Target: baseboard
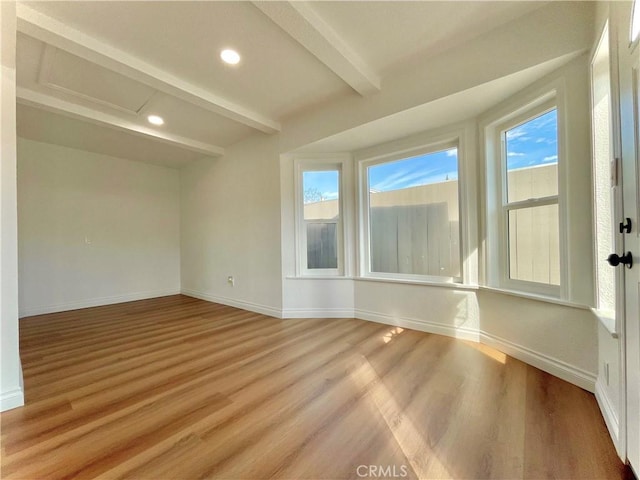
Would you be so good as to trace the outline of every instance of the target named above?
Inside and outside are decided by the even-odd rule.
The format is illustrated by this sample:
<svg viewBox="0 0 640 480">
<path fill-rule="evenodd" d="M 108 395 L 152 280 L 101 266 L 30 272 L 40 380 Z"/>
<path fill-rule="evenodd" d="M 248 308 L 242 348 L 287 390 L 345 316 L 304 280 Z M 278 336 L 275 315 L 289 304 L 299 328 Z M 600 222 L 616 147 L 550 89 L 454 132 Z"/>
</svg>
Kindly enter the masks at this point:
<svg viewBox="0 0 640 480">
<path fill-rule="evenodd" d="M 595 390 L 596 376 L 589 372 L 578 368 L 560 360 L 517 344 L 503 338 L 481 331 L 480 334 L 480 342 L 497 349 L 528 364 L 533 366 L 593 393 Z"/>
<path fill-rule="evenodd" d="M 19 387 L 14 389 L 0 394 L 0 411 L 4 412 L 4 411 L 20 407 L 24 405 L 24 393 L 22 388 Z"/>
<path fill-rule="evenodd" d="M 602 382 L 599 376 L 595 385 L 595 395 L 597 402 L 614 445 L 619 456 L 624 461 L 626 460 L 620 440 L 619 420 L 616 412 L 606 392 L 606 388 Z"/>
<path fill-rule="evenodd" d="M 182 289 L 181 293 L 184 295 L 212 302 L 230 306 L 258 313 L 278 318 L 282 318 L 282 310 L 273 307 L 255 303 L 214 295 L 189 289 Z"/>
<path fill-rule="evenodd" d="M 355 309 L 354 314 L 355 318 L 390 325 L 403 327 L 425 332 L 443 335 L 465 340 L 478 341 L 479 337 L 477 329 L 472 329 L 464 327 L 456 327 L 418 319 L 406 317 L 397 317 L 359 309 Z"/>
<path fill-rule="evenodd" d="M 180 289 L 172 289 L 170 290 L 139 292 L 131 294 L 95 298 L 61 304 L 23 308 L 20 312 L 20 318 L 32 316 L 80 309 L 121 303 L 173 295 L 180 294 Z"/>
<path fill-rule="evenodd" d="M 293 308 L 291 309 L 284 309 L 282 312 L 282 318 L 294 319 L 295 318 L 354 318 L 354 309 L 326 308 L 305 309 L 301 308 Z"/>
</svg>

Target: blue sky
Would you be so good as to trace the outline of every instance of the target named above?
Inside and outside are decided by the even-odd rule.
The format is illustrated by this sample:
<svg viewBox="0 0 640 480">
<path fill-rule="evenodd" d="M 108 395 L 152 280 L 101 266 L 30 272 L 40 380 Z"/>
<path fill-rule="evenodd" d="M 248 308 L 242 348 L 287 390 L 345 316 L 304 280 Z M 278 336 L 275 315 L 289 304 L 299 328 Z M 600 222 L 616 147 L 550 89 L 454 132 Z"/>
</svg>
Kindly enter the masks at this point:
<svg viewBox="0 0 640 480">
<path fill-rule="evenodd" d="M 303 174 L 303 187 L 305 192 L 309 191 L 310 189 L 321 195 L 322 200 L 330 200 L 338 198 L 338 171 L 305 171 Z M 308 201 L 316 201 L 320 200 L 316 198 Z M 308 203 L 306 199 L 304 203 Z"/>
<path fill-rule="evenodd" d="M 458 175 L 457 148 L 445 150 L 369 167 L 369 181 L 371 191 L 389 191 L 457 179 Z M 509 170 L 539 165 L 557 163 L 557 110 L 552 110 L 506 132 L 507 158 L 507 166 Z M 325 200 L 337 198 L 337 172 L 326 172 L 304 172 L 304 189 L 317 189 Z"/>
<path fill-rule="evenodd" d="M 537 165 L 557 163 L 558 158 L 557 151 L 557 111 L 553 110 L 524 124 L 507 131 L 507 166 L 508 170 Z"/>
<path fill-rule="evenodd" d="M 457 179 L 457 148 L 436 152 L 388 163 L 373 166 L 369 168 L 369 184 L 371 190 L 380 191 L 394 190 L 450 180 Z"/>
</svg>

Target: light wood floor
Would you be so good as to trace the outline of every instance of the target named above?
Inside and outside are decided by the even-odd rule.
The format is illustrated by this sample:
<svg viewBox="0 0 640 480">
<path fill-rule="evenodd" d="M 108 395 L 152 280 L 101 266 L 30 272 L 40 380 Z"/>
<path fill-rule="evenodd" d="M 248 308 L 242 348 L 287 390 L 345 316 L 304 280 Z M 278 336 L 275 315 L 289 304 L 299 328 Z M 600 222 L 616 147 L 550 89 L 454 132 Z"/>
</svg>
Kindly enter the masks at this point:
<svg viewBox="0 0 640 480">
<path fill-rule="evenodd" d="M 316 479 L 371 478 L 470 478 L 586 478 L 617 479 L 630 475 L 616 456 L 593 395 L 492 349 L 454 339 L 352 319 L 280 320 L 183 296 L 175 296 L 28 318 L 21 321 L 21 345 L 27 406 L 2 414 L 2 478 L 55 479 L 63 478 L 234 479 Z"/>
</svg>

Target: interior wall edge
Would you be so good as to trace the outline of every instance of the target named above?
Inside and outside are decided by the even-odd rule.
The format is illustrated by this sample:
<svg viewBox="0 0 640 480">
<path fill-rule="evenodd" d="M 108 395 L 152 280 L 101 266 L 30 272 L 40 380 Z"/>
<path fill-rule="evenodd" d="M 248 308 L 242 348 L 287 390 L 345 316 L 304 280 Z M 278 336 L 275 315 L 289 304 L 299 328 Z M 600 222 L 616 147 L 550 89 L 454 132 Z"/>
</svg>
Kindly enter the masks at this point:
<svg viewBox="0 0 640 480">
<path fill-rule="evenodd" d="M 271 306 L 245 301 L 222 296 L 214 295 L 199 291 L 186 288 L 182 288 L 180 293 L 183 295 L 195 298 L 238 308 L 245 310 L 270 316 L 277 318 L 282 318 L 282 309 Z"/>
<path fill-rule="evenodd" d="M 322 318 L 355 318 L 355 312 L 353 309 L 333 308 L 289 308 L 287 309 L 283 309 L 281 318 L 286 319 Z"/>
<path fill-rule="evenodd" d="M 481 330 L 480 333 L 480 343 L 494 348 L 508 355 L 555 376 L 592 393 L 595 393 L 596 381 L 596 375 L 551 356 L 509 341 L 493 334 L 487 333 Z"/>
<path fill-rule="evenodd" d="M 30 307 L 26 308 L 20 312 L 20 318 L 30 317 L 30 316 L 69 311 L 81 309 L 115 304 L 133 301 L 149 299 L 180 294 L 180 289 L 171 289 L 169 290 L 161 290 L 141 292 L 137 292 L 129 294 L 113 296 L 91 298 L 62 304 L 47 305 Z"/>
<path fill-rule="evenodd" d="M 17 169 L 16 110 L 16 2 L 0 2 L 0 123 L 0 279 L 0 411 L 24 405 L 22 367 L 19 353 L 18 300 L 18 229 L 17 206 Z"/>
<path fill-rule="evenodd" d="M 419 319 L 401 316 L 383 314 L 367 310 L 355 309 L 354 314 L 355 318 L 368 321 L 417 330 L 422 332 L 442 335 L 464 340 L 479 342 L 479 330 L 466 327 L 455 327 Z"/>
<path fill-rule="evenodd" d="M 620 441 L 619 430 L 619 420 L 612 402 L 607 393 L 601 377 L 598 378 L 595 384 L 595 395 L 597 402 L 614 445 L 617 453 L 621 460 L 625 461 L 626 459 L 625 453 Z"/>
<path fill-rule="evenodd" d="M 2 392 L 0 395 L 0 412 L 2 412 L 23 406 L 25 404 L 24 397 L 24 392 L 23 388 L 16 388 L 10 391 Z"/>
</svg>

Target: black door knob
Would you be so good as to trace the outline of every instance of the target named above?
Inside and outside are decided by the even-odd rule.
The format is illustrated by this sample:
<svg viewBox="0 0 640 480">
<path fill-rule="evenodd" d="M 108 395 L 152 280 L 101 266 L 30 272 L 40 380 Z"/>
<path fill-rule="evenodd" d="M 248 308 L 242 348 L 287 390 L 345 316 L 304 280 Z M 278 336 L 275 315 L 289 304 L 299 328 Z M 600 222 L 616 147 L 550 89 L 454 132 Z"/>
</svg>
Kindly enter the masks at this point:
<svg viewBox="0 0 640 480">
<path fill-rule="evenodd" d="M 627 253 L 620 256 L 614 253 L 614 254 L 609 255 L 607 259 L 608 263 L 612 266 L 617 266 L 620 264 L 626 265 L 628 268 L 632 268 L 633 264 L 633 258 L 631 252 L 627 252 Z"/>
</svg>

